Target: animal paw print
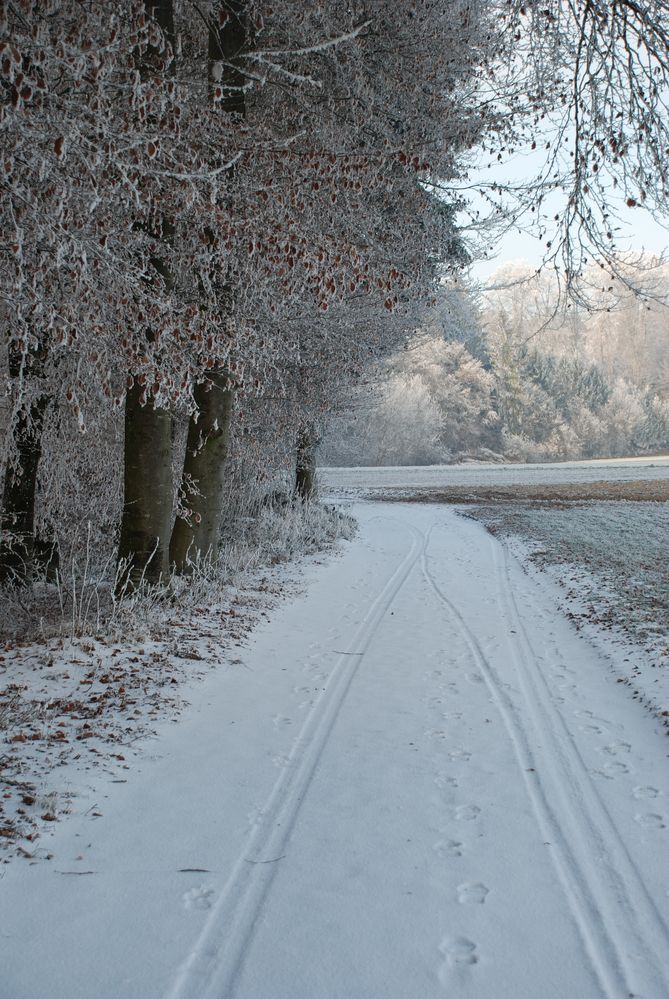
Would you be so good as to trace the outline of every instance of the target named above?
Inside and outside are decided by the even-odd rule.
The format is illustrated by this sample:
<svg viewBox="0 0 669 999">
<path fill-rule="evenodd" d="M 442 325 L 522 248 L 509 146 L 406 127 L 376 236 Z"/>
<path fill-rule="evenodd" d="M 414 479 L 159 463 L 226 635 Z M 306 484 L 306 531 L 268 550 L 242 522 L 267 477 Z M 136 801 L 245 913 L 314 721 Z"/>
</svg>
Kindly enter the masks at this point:
<svg viewBox="0 0 669 999">
<path fill-rule="evenodd" d="M 615 760 L 614 762 L 608 763 L 598 770 L 593 771 L 594 774 L 609 780 L 615 779 L 617 777 L 630 772 L 629 767 L 625 764 Z"/>
<path fill-rule="evenodd" d="M 439 946 L 439 950 L 445 958 L 444 962 L 439 971 L 439 978 L 442 985 L 447 986 L 451 984 L 450 977 L 450 970 L 454 968 L 471 966 L 477 964 L 479 960 L 475 943 L 465 937 L 461 936 L 453 938 L 446 937 Z"/>
<path fill-rule="evenodd" d="M 636 799 L 652 799 L 657 797 L 660 793 L 657 788 L 650 786 L 638 786 L 633 789 L 632 795 Z"/>
<path fill-rule="evenodd" d="M 457 807 L 455 811 L 455 819 L 463 821 L 471 821 L 476 819 L 480 813 L 480 808 L 475 805 L 468 804 Z"/>
<path fill-rule="evenodd" d="M 434 779 L 434 783 L 438 788 L 443 789 L 449 787 L 458 788 L 458 780 L 452 776 L 444 774 L 439 774 Z"/>
<path fill-rule="evenodd" d="M 622 741 L 611 743 L 601 748 L 600 752 L 604 753 L 610 756 L 615 756 L 629 753 L 631 749 L 631 745 L 629 743 Z"/>
<path fill-rule="evenodd" d="M 457 887 L 457 899 L 460 904 L 483 904 L 490 890 L 482 883 L 478 882 L 465 882 Z"/>
<path fill-rule="evenodd" d="M 200 885 L 189 890 L 183 896 L 183 901 L 185 908 L 190 910 L 194 909 L 205 910 L 210 909 L 213 901 L 214 890 L 204 885 Z"/>
<path fill-rule="evenodd" d="M 439 741 L 443 741 L 449 739 L 449 733 L 442 729 L 431 729 L 424 732 L 425 736 Z"/>
<path fill-rule="evenodd" d="M 635 821 L 644 828 L 651 829 L 662 829 L 666 827 L 664 820 L 662 815 L 655 813 L 643 813 L 635 815 Z"/>
<path fill-rule="evenodd" d="M 463 854 L 463 844 L 459 841 L 451 839 L 446 839 L 444 840 L 440 840 L 434 844 L 433 849 L 437 856 L 442 857 L 461 857 Z"/>
</svg>

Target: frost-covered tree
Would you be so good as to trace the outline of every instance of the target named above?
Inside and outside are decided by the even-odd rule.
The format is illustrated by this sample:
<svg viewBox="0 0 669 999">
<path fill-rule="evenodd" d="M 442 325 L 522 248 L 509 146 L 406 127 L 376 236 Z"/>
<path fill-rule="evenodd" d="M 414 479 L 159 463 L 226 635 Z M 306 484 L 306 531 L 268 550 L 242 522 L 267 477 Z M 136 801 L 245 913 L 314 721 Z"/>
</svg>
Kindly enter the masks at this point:
<svg viewBox="0 0 669 999">
<path fill-rule="evenodd" d="M 653 269 L 654 300 L 645 303 L 622 282 L 600 302 L 604 307 L 592 314 L 560 299 L 559 286 L 550 276 L 517 264 L 499 269 L 478 304 L 475 298 L 465 307 L 466 287 L 461 281 L 447 291 L 431 314 L 423 314 L 424 326 L 400 353 L 390 358 L 376 387 L 374 401 L 357 399 L 349 412 L 340 413 L 330 425 L 323 452 L 323 461 L 375 464 L 386 461 L 404 464 L 452 460 L 473 455 L 490 459 L 500 453 L 513 460 L 546 460 L 613 455 L 663 449 L 667 440 L 666 405 L 649 379 L 665 332 L 661 270 Z M 647 322 L 646 335 L 628 333 L 633 350 L 625 339 L 630 321 Z"/>
<path fill-rule="evenodd" d="M 476 25 L 465 20 L 470 4 L 457 4 L 460 22 L 439 13 L 432 25 L 442 43 L 442 56 L 427 55 L 413 45 L 416 20 L 424 19 L 431 4 L 415 3 L 401 15 L 380 3 L 369 20 L 349 4 L 308 7 L 286 2 L 259 16 L 253 4 L 218 5 L 219 20 L 209 21 L 209 54 L 222 95 L 216 104 L 255 141 L 253 159 L 243 156 L 228 176 L 227 203 L 234 236 L 244 233 L 245 273 L 226 280 L 225 323 L 233 333 L 247 330 L 253 312 L 251 339 L 262 349 L 249 351 L 236 342 L 231 363 L 218 373 L 205 371 L 195 394 L 197 423 L 191 422 L 184 483 L 187 509 L 177 521 L 172 541 L 173 561 L 184 566 L 188 553 L 205 552 L 215 540 L 216 517 L 220 514 L 220 453 L 206 460 L 215 440 L 223 451 L 228 415 L 210 409 L 216 397 L 225 405 L 226 391 L 276 391 L 299 395 L 299 425 L 295 428 L 301 483 L 309 483 L 305 458 L 313 454 L 318 413 L 334 385 L 360 368 L 360 356 L 376 358 L 393 343 L 392 314 L 404 312 L 408 301 L 430 293 L 437 260 L 453 263 L 462 250 L 453 233 L 452 213 L 420 180 L 434 170 L 447 177 L 455 172 L 457 154 L 471 142 L 478 125 L 468 92 L 455 86 L 470 75 L 480 42 Z M 410 81 L 428 71 L 431 82 L 420 101 L 407 101 Z M 451 118 L 460 124 L 449 136 L 443 133 Z M 214 271 L 210 285 L 222 279 Z"/>
<path fill-rule="evenodd" d="M 468 93 L 455 87 L 477 61 L 477 27 L 466 19 L 468 4 L 459 4 L 456 23 L 442 12 L 433 23 L 445 53 L 437 60 L 413 45 L 415 26 L 428 16 L 430 4 L 416 2 L 398 20 L 390 5 L 379 5 L 371 18 L 350 4 L 306 5 L 286 1 L 271 8 L 256 2 L 205 3 L 131 2 L 110 6 L 54 0 L 51 4 L 2 4 L 3 132 L 12 156 L 4 162 L 4 231 L 8 234 L 3 302 L 7 311 L 15 412 L 6 483 L 22 460 L 16 445 L 27 438 L 21 420 L 33 426 L 22 464 L 31 479 L 39 456 L 40 418 L 31 398 L 70 408 L 83 431 L 93 407 L 126 403 L 126 498 L 120 554 L 150 576 L 163 572 L 172 489 L 166 476 L 171 410 L 183 406 L 202 416 L 190 454 L 224 432 L 219 413 L 203 436 L 207 406 L 219 392 L 256 393 L 298 367 L 302 348 L 286 322 L 299 304 L 303 325 L 361 296 L 374 299 L 379 316 L 399 308 L 401 296 L 425 294 L 453 230 L 447 212 L 419 182 L 431 169 L 452 175 L 458 151 L 469 143 L 478 125 Z M 319 357 L 319 343 L 330 341 L 323 321 L 310 350 L 310 364 L 335 378 L 363 330 L 356 322 L 347 340 L 342 321 L 334 323 L 336 348 Z M 431 76 L 420 100 L 411 106 L 408 83 L 422 74 Z M 215 521 L 217 501 L 207 483 L 209 515 Z M 15 511 L 5 502 L 9 528 L 15 525 Z M 204 520 L 196 508 L 191 523 Z"/>
<path fill-rule="evenodd" d="M 491 209 L 490 223 L 506 230 L 512 220 L 538 229 L 557 277 L 578 299 L 588 288 L 574 283 L 591 260 L 600 260 L 604 285 L 611 275 L 630 281 L 630 274 L 620 272 L 616 246 L 622 212 L 645 210 L 660 218 L 666 218 L 669 195 L 666 150 L 669 146 L 669 9 L 663 0 L 615 0 L 609 4 L 587 0 L 549 0 L 543 3 L 510 0 L 499 5 L 501 36 L 498 59 L 493 62 L 493 101 L 498 112 L 505 111 L 497 132 L 485 145 L 491 180 L 480 185 L 480 193 Z M 522 152 L 532 152 L 532 178 L 506 184 L 499 176 L 498 165 Z"/>
<path fill-rule="evenodd" d="M 628 203 L 664 209 L 666 53 L 661 44 L 667 16 L 663 4 L 519 3 L 429 0 L 320 2 L 245 0 L 123 0 L 113 6 L 98 0 L 4 0 L 0 3 L 1 299 L 10 402 L 5 450 L 2 564 L 29 577 L 35 499 L 57 511 L 58 499 L 37 488 L 41 482 L 57 492 L 62 474 L 39 474 L 43 426 L 63 428 L 63 449 L 86 450 L 88 428 L 105 426 L 115 442 L 125 408 L 125 498 L 120 551 L 135 576 L 158 577 L 167 567 L 167 541 L 174 510 L 172 427 L 193 419 L 180 496 L 175 563 L 213 543 L 223 500 L 222 475 L 227 427 L 249 402 L 270 396 L 299 422 L 288 435 L 295 443 L 348 384 L 400 343 L 415 323 L 415 305 L 430 300 L 439 268 L 465 259 L 456 224 L 465 159 L 479 142 L 496 157 L 518 140 L 536 141 L 551 130 L 548 171 L 527 187 L 521 205 L 540 214 L 548 190 L 565 190 L 572 238 L 557 225 L 568 280 L 580 270 L 579 237 L 609 245 L 606 175 L 616 179 Z M 122 473 L 117 463 L 108 476 L 117 493 Z"/>
<path fill-rule="evenodd" d="M 656 260 L 620 258 L 616 268 L 629 278 L 633 265 L 637 283 L 643 279 L 644 285 L 634 293 L 625 278 L 613 279 L 607 290 L 595 290 L 601 268 L 596 263 L 587 268 L 580 282 L 587 286 L 580 297 L 589 297 L 595 309 L 591 312 L 560 300 L 558 284 L 551 276 L 517 265 L 500 269 L 492 278 L 483 309 L 485 344 L 496 383 L 496 405 L 506 432 L 506 450 L 520 457 L 533 454 L 546 457 L 607 455 L 639 451 L 662 439 L 662 417 L 651 432 L 651 412 L 662 413 L 661 400 L 655 402 L 667 333 L 666 276 Z"/>
</svg>

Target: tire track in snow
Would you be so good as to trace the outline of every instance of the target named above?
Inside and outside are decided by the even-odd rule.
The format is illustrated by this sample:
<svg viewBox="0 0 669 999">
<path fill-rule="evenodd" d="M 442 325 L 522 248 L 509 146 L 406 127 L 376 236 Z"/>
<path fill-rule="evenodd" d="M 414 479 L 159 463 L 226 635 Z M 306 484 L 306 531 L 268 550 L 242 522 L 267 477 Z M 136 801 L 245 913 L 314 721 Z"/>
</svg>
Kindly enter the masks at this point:
<svg viewBox="0 0 669 999">
<path fill-rule="evenodd" d="M 585 948 L 605 996 L 615 999 L 632 994 L 640 999 L 660 999 L 669 994 L 669 984 L 663 974 L 656 941 L 668 939 L 666 928 L 602 804 L 566 728 L 561 732 L 551 713 L 555 711 L 547 692 L 540 692 L 528 684 L 530 644 L 514 606 L 509 606 L 506 588 L 511 586 L 507 575 L 501 581 L 495 542 L 490 538 L 500 604 L 509 625 L 506 629 L 525 706 L 516 705 L 460 611 L 442 590 L 430 570 L 427 554 L 431 528 L 422 553 L 422 569 L 426 580 L 458 626 L 496 704 L 512 744 L 543 838 L 552 844 L 551 854 Z M 634 885 L 634 898 L 630 897 L 625 885 Z M 653 943 L 645 939 L 644 929 L 652 933 Z M 633 969 L 627 957 L 631 952 L 636 959 Z M 517 631 L 521 641 L 513 641 L 512 628 Z M 566 740 L 566 748 L 561 749 L 561 740 Z M 589 794 L 596 800 L 591 806 Z"/>
<path fill-rule="evenodd" d="M 669 967 L 669 928 L 653 901 L 639 872 L 604 803 L 564 719 L 552 700 L 549 685 L 541 669 L 531 667 L 536 660 L 528 634 L 520 615 L 512 582 L 507 548 L 490 539 L 495 567 L 498 591 L 508 618 L 516 632 L 512 648 L 521 691 L 525 699 L 536 735 L 541 737 L 551 746 L 544 752 L 544 764 L 550 768 L 550 779 L 562 802 L 561 814 L 569 819 L 574 853 L 580 853 L 580 865 L 590 872 L 592 898 L 600 921 L 606 921 L 609 936 L 615 944 L 626 972 L 625 980 L 631 994 L 653 999 L 669 995 L 669 976 L 662 970 Z"/>
<path fill-rule="evenodd" d="M 184 963 L 166 999 L 232 999 L 260 911 L 276 873 L 278 860 L 282 858 L 301 806 L 355 674 L 382 620 L 424 549 L 425 537 L 417 528 L 403 523 L 413 536 L 410 550 L 391 575 L 367 611 L 346 652 L 340 654 L 327 682 L 324 692 L 308 714 L 287 758 L 287 765 L 278 778 L 261 812 L 262 820 L 249 837 L 193 949 Z"/>
</svg>

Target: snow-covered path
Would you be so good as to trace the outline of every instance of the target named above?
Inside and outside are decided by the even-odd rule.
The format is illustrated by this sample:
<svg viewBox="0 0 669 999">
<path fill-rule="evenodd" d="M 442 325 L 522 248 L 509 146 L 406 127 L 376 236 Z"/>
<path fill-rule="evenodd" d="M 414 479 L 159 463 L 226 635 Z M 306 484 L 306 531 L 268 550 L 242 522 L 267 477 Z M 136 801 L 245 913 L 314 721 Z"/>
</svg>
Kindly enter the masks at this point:
<svg viewBox="0 0 669 999">
<path fill-rule="evenodd" d="M 666 735 L 613 678 L 605 662 L 558 616 L 549 587 L 529 577 L 479 525 L 443 506 L 368 504 L 355 508 L 362 530 L 340 559 L 307 569 L 307 593 L 275 612 L 242 653 L 243 663 L 213 675 L 193 692 L 193 706 L 179 726 L 164 732 L 153 759 L 126 785 L 109 786 L 101 820 L 75 815 L 54 834 L 52 866 L 10 865 L 0 883 L 0 995 L 5 999 L 102 997 L 195 999 L 427 999 L 448 996 L 476 999 L 665 999 L 669 992 L 669 822 Z"/>
</svg>

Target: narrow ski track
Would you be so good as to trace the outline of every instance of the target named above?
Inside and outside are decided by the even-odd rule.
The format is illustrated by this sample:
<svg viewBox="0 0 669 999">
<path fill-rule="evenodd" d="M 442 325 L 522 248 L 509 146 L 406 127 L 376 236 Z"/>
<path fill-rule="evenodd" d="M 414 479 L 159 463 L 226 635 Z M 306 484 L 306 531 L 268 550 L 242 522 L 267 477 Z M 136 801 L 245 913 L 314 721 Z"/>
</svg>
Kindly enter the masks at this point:
<svg viewBox="0 0 669 999">
<path fill-rule="evenodd" d="M 367 650 L 385 615 L 424 550 L 425 537 L 416 527 L 401 524 L 412 537 L 410 549 L 372 602 L 347 649 L 339 655 L 322 695 L 310 711 L 293 745 L 283 769 L 261 811 L 261 820 L 249 837 L 234 866 L 229 878 L 198 939 L 183 965 L 165 999 L 230 999 L 234 995 L 248 945 L 253 936 L 256 924 L 311 782 L 354 677 Z"/>
<path fill-rule="evenodd" d="M 514 596 L 507 554 L 494 539 L 490 539 L 497 602 L 503 616 L 513 676 L 503 679 L 455 603 L 444 593 L 431 569 L 428 551 L 433 528 L 429 529 L 421 559 L 423 574 L 461 634 L 483 676 L 510 739 L 538 825 L 545 840 L 552 844 L 551 855 L 584 946 L 605 996 L 611 999 L 634 995 L 640 999 L 659 999 L 669 993 L 669 986 L 660 955 L 668 936 L 666 924 L 655 906 L 594 785 L 570 733 L 552 701 L 545 678 L 541 674 Z M 509 680 L 518 685 L 519 698 L 514 697 Z"/>
</svg>

